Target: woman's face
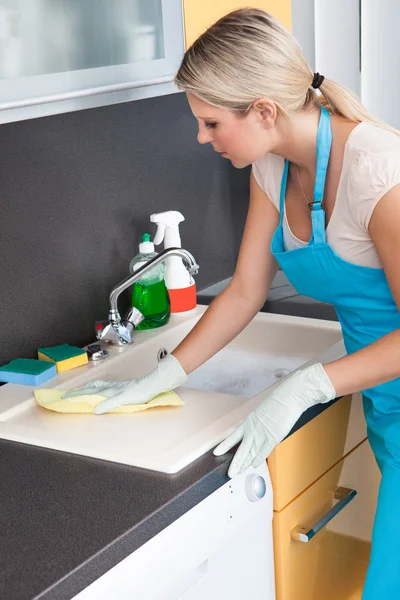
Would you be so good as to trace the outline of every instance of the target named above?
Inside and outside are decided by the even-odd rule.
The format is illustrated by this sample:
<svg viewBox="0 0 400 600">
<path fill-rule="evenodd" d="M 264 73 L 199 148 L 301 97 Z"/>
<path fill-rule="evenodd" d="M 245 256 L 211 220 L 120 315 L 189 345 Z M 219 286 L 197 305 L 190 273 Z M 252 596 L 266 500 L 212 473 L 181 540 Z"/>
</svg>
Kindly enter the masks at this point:
<svg viewBox="0 0 400 600">
<path fill-rule="evenodd" d="M 268 152 L 271 152 L 274 144 L 274 134 L 276 114 L 266 109 L 264 105 L 252 108 L 245 117 L 239 117 L 231 111 L 213 106 L 203 101 L 191 94 L 187 94 L 189 104 L 194 115 L 198 121 L 198 142 L 202 144 L 211 143 L 215 151 L 231 161 L 234 167 L 243 168 L 249 165 Z"/>
</svg>

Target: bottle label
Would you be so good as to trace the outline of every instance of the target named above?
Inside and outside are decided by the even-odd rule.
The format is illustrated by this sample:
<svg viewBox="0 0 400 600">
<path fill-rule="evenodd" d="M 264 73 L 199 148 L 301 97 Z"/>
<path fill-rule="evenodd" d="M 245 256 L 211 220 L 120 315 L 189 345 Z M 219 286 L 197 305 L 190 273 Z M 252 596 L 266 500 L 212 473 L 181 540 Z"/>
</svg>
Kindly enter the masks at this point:
<svg viewBox="0 0 400 600">
<path fill-rule="evenodd" d="M 170 299 L 171 307 L 171 312 L 174 313 L 185 312 L 193 309 L 197 307 L 196 288 L 196 283 L 188 287 L 177 289 L 168 289 Z"/>
</svg>

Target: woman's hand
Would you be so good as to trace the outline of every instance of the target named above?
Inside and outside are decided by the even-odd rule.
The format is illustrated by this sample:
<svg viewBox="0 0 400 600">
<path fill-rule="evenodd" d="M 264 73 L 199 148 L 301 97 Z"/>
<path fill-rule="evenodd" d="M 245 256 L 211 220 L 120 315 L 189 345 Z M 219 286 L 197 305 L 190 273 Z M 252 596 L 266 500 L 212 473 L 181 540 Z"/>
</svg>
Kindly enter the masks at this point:
<svg viewBox="0 0 400 600">
<path fill-rule="evenodd" d="M 224 454 L 241 441 L 241 444 L 234 457 L 229 468 L 228 475 L 232 478 L 246 470 L 250 466 L 257 467 L 264 461 L 276 445 L 286 437 L 303 412 L 315 404 L 328 402 L 336 397 L 336 393 L 328 376 L 320 363 L 317 363 L 291 374 L 268 395 L 254 411 L 220 444 L 215 448 L 214 455 L 219 456 Z"/>
<path fill-rule="evenodd" d="M 169 354 L 160 361 L 155 369 L 145 376 L 138 379 L 123 382 L 113 381 L 103 381 L 99 380 L 91 382 L 81 388 L 65 393 L 62 397 L 73 402 L 75 398 L 84 395 L 99 395 L 108 398 L 96 406 L 94 410 L 95 414 L 102 414 L 110 411 L 120 406 L 132 404 L 134 405 L 147 403 L 159 394 L 163 392 L 169 391 L 181 385 L 187 381 L 187 375 L 177 359 L 172 355 Z"/>
</svg>

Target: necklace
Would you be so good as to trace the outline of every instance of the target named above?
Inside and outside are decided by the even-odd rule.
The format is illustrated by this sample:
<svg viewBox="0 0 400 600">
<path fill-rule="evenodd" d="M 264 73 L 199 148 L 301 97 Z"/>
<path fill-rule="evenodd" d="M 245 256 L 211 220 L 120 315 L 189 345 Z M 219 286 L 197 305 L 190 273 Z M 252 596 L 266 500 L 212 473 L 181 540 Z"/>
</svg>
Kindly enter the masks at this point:
<svg viewBox="0 0 400 600">
<path fill-rule="evenodd" d="M 302 194 L 307 204 L 310 211 L 312 211 L 313 206 L 313 202 L 309 202 L 306 195 L 305 194 L 300 178 L 298 169 L 297 165 L 295 165 L 297 177 Z M 324 204 L 324 202 L 322 202 L 321 205 L 322 209 L 325 209 Z"/>
</svg>

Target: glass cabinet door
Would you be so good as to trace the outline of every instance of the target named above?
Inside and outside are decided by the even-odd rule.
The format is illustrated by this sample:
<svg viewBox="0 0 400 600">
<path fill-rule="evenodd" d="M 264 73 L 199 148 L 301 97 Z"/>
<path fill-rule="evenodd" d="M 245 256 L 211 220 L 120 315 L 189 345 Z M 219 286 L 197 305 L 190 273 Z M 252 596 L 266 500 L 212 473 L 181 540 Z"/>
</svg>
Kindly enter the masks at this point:
<svg viewBox="0 0 400 600">
<path fill-rule="evenodd" d="M 0 0 L 0 122 L 17 120 L 169 93 L 175 91 L 173 78 L 184 52 L 183 22 L 181 0 Z"/>
</svg>

